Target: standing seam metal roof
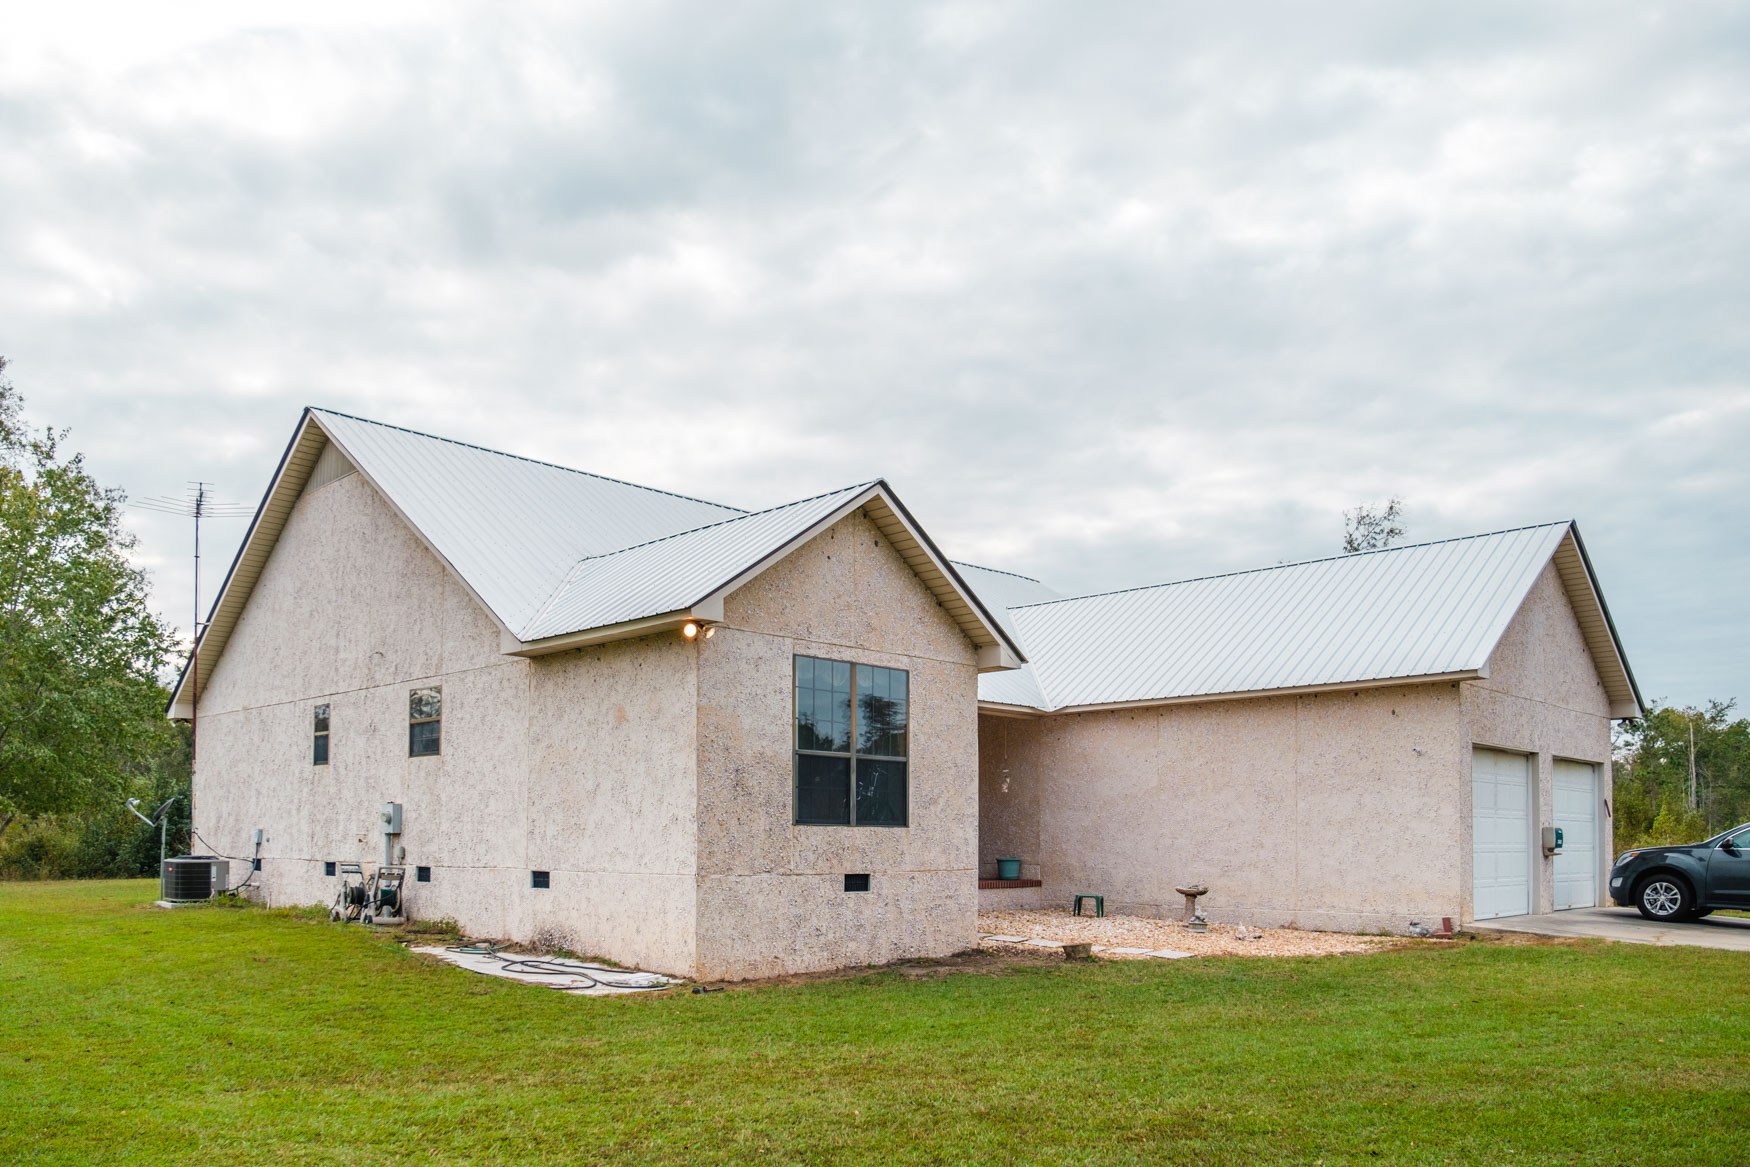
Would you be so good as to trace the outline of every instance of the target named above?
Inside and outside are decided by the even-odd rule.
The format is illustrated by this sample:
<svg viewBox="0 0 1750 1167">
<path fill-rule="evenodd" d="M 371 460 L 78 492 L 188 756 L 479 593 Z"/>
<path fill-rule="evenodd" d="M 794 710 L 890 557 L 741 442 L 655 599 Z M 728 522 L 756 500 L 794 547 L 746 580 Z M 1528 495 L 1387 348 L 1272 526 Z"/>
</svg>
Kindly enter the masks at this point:
<svg viewBox="0 0 1750 1167">
<path fill-rule="evenodd" d="M 600 555 L 742 515 L 744 511 L 324 410 L 311 411 L 322 427 L 459 574 L 508 628 L 520 629 L 533 620 L 582 557 Z"/>
<path fill-rule="evenodd" d="M 1458 674 L 1482 670 L 1540 572 L 1571 540 L 1573 524 L 1562 522 L 1115 592 L 1011 606 L 1006 614 L 1031 662 L 1025 671 L 981 677 L 980 700 L 1043 710 L 1135 703 Z"/>
</svg>

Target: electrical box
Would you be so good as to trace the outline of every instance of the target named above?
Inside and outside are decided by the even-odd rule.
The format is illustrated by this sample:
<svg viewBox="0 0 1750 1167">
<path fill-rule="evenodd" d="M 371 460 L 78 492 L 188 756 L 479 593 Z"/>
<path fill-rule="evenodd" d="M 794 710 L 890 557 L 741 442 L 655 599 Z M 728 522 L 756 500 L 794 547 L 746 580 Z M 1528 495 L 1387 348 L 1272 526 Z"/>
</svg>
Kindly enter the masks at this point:
<svg viewBox="0 0 1750 1167">
<path fill-rule="evenodd" d="M 382 833 L 392 835 L 398 835 L 402 834 L 403 809 L 402 804 L 395 802 L 385 802 L 380 817 L 382 824 Z"/>
<path fill-rule="evenodd" d="M 1563 832 L 1562 828 L 1551 826 L 1542 827 L 1542 846 L 1546 856 L 1554 855 L 1561 851 L 1563 843 Z"/>
</svg>

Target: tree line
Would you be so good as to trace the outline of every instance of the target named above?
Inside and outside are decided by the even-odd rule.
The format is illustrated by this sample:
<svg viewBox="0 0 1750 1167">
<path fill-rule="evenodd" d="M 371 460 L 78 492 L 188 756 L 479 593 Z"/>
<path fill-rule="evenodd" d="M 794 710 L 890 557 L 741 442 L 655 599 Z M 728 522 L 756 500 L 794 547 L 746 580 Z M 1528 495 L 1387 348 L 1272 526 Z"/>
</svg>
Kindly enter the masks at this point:
<svg viewBox="0 0 1750 1167">
<path fill-rule="evenodd" d="M 189 748 L 186 728 L 165 720 L 168 694 L 159 679 L 176 655 L 176 637 L 147 607 L 147 578 L 127 557 L 135 544 L 121 524 L 122 494 L 98 485 L 80 456 L 64 452 L 65 431 L 34 430 L 24 422 L 23 400 L 6 376 L 7 361 L 0 356 L 0 878 L 149 875 L 157 872 L 158 834 L 127 812 L 124 800 L 136 796 L 151 809 L 174 795 L 171 846 L 187 850 Z"/>
<path fill-rule="evenodd" d="M 1734 701 L 1711 701 L 1700 707 L 1680 708 L 1653 705 L 1641 720 L 1619 724 L 1613 770 L 1615 842 L 1617 850 L 1699 841 L 1750 820 L 1750 718 L 1732 717 Z"/>
</svg>

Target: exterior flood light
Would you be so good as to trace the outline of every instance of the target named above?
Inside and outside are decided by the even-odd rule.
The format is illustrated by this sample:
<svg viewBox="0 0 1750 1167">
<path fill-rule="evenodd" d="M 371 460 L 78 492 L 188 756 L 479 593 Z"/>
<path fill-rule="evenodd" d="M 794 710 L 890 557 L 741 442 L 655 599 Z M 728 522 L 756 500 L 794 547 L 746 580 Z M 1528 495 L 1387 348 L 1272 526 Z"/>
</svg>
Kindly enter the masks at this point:
<svg viewBox="0 0 1750 1167">
<path fill-rule="evenodd" d="M 695 622 L 689 621 L 683 624 L 681 631 L 684 637 L 690 640 L 696 638 L 700 631 L 700 626 Z"/>
</svg>

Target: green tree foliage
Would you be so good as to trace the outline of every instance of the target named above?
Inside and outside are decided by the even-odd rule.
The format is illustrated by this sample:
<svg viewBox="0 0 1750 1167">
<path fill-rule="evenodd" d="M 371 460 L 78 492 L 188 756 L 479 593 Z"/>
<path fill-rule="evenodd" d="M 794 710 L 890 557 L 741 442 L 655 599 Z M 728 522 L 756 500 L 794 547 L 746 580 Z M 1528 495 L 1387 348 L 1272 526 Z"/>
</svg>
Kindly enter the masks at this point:
<svg viewBox="0 0 1750 1167">
<path fill-rule="evenodd" d="M 171 729 L 162 715 L 165 695 L 156 678 L 174 649 L 171 634 L 146 608 L 146 577 L 126 559 L 134 542 L 120 526 L 120 492 L 102 489 L 86 471 L 81 457 L 60 452 L 65 433 L 30 433 L 21 420 L 21 399 L 4 377 L 5 361 L 0 358 L 0 840 L 17 816 L 62 815 L 118 806 L 164 753 Z"/>
<path fill-rule="evenodd" d="M 1733 719 L 1734 701 L 1711 701 L 1701 708 L 1650 707 L 1641 721 L 1626 723 L 1618 730 L 1614 771 L 1616 849 L 1695 842 L 1750 819 L 1750 718 Z M 1694 749 L 1694 783 L 1691 779 L 1691 741 Z"/>
</svg>

